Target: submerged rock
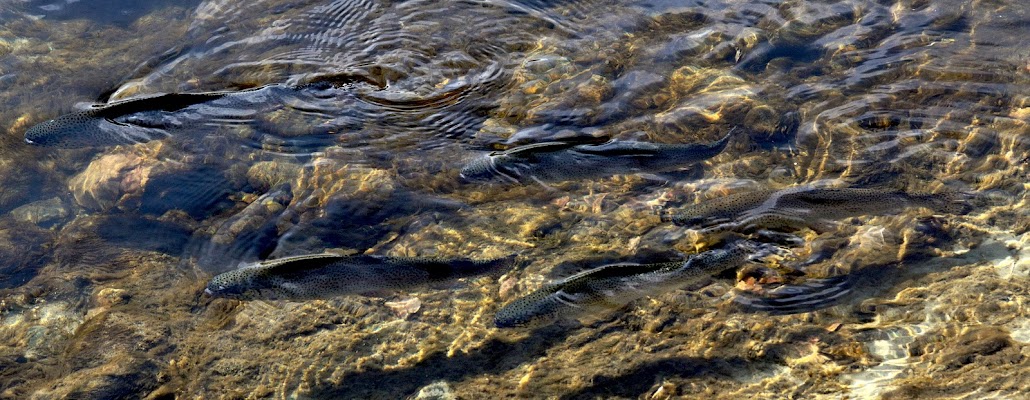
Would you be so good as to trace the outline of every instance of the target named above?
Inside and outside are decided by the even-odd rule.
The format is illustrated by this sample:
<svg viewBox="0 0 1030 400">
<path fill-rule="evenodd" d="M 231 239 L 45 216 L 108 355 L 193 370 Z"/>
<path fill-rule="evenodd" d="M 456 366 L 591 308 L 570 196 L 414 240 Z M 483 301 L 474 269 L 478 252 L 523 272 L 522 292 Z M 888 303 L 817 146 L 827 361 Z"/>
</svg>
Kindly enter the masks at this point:
<svg viewBox="0 0 1030 400">
<path fill-rule="evenodd" d="M 179 162 L 157 156 L 162 144 L 157 143 L 147 146 L 124 147 L 96 158 L 86 169 L 69 180 L 68 187 L 78 205 L 90 211 L 108 211 L 117 207 L 129 211 L 138 211 L 149 214 L 160 215 L 172 209 L 181 209 L 195 218 L 200 218 L 215 212 L 228 202 L 227 198 L 234 188 L 225 176 L 222 167 L 188 157 Z"/>
<path fill-rule="evenodd" d="M 78 205 L 88 210 L 101 211 L 112 209 L 125 194 L 136 194 L 141 193 L 144 185 L 160 162 L 152 157 L 153 153 L 130 150 L 131 151 L 105 154 L 93 161 L 86 169 L 69 180 L 68 187 Z"/>
<path fill-rule="evenodd" d="M 4 157 L 0 154 L 0 188 L 4 188 L 0 192 L 0 214 L 6 211 L 30 201 L 36 198 L 37 194 L 44 186 L 39 177 L 44 173 L 40 170 L 31 168 L 27 168 L 20 164 L 17 157 Z M 25 155 L 21 157 L 31 157 Z"/>
<path fill-rule="evenodd" d="M 456 400 L 457 398 L 448 383 L 444 381 L 440 381 L 421 388 L 415 396 L 414 399 L 421 400 Z"/>
<path fill-rule="evenodd" d="M 69 211 L 62 199 L 58 197 L 49 199 L 35 202 L 21 206 L 11 211 L 12 217 L 18 221 L 30 223 L 42 226 L 51 226 L 59 223 L 69 216 Z"/>
<path fill-rule="evenodd" d="M 302 172 L 302 167 L 298 165 L 287 162 L 270 161 L 256 162 L 247 170 L 246 175 L 248 183 L 257 190 L 266 191 L 286 185 L 295 182 Z"/>
</svg>

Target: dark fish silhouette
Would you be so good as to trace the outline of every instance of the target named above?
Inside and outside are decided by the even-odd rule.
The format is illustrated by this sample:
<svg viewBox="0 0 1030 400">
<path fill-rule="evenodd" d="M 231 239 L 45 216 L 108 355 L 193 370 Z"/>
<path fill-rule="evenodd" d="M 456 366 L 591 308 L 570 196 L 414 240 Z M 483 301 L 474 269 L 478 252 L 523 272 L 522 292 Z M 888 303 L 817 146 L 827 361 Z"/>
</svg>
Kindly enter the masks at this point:
<svg viewBox="0 0 1030 400">
<path fill-rule="evenodd" d="M 297 300 L 320 299 L 341 295 L 356 294 L 374 296 L 393 291 L 418 289 L 451 282 L 457 279 L 485 275 L 501 275 L 516 263 L 516 255 L 486 260 L 423 258 L 417 257 L 391 257 L 372 255 L 345 256 L 332 254 L 313 254 L 266 261 L 245 265 L 238 269 L 215 276 L 208 284 L 204 292 L 212 296 L 244 300 Z"/>
<path fill-rule="evenodd" d="M 168 119 L 162 114 L 225 97 L 229 92 L 211 92 L 207 93 L 175 93 L 135 98 L 103 105 L 98 105 L 86 110 L 70 113 L 35 125 L 25 133 L 25 141 L 33 145 L 63 148 L 77 148 L 143 142 L 166 136 L 165 125 L 175 125 L 183 122 Z"/>
<path fill-rule="evenodd" d="M 461 178 L 470 182 L 499 180 L 515 183 L 537 182 L 542 183 L 582 179 L 590 179 L 622 174 L 667 172 L 683 168 L 715 156 L 724 149 L 730 138 L 729 134 L 712 144 L 664 144 L 630 141 L 611 141 L 600 144 L 585 144 L 577 142 L 546 142 L 520 146 L 504 151 L 492 152 L 471 160 L 461 169 Z"/>
<path fill-rule="evenodd" d="M 726 270 L 737 267 L 751 259 L 763 257 L 774 252 L 773 246 L 744 241 L 730 244 L 726 247 L 696 254 L 684 261 L 649 264 L 633 264 L 629 263 L 611 264 L 588 270 L 543 287 L 504 306 L 495 316 L 495 326 L 502 328 L 537 325 L 565 318 L 578 318 L 620 308 L 632 301 L 646 296 L 659 294 L 711 276 Z"/>
<path fill-rule="evenodd" d="M 900 212 L 909 207 L 925 207 L 939 213 L 952 214 L 966 214 L 971 208 L 968 202 L 971 194 L 959 192 L 928 194 L 909 193 L 905 191 L 858 188 L 836 188 L 805 186 L 798 186 L 780 190 L 765 189 L 739 193 L 710 200 L 684 208 L 667 218 L 676 224 L 700 230 L 702 235 L 730 231 L 747 232 L 759 229 L 796 230 L 806 227 L 818 231 L 825 231 L 833 224 L 833 220 L 862 215 L 887 215 Z"/>
</svg>

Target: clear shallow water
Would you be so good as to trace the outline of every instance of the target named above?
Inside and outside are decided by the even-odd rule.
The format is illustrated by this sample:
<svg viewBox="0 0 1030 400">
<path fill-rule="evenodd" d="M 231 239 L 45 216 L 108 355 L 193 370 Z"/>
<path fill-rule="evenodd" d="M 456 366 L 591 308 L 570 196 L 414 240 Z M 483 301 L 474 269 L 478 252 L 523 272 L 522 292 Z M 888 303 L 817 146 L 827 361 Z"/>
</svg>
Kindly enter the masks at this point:
<svg viewBox="0 0 1030 400">
<path fill-rule="evenodd" d="M 46 2 L 0 2 L 0 114 L 5 133 L 0 140 L 0 260 L 2 397 L 208 397 L 397 398 L 434 390 L 466 398 L 505 396 L 584 398 L 674 396 L 758 397 L 1017 398 L 1026 388 L 1027 286 L 1025 188 L 1030 82 L 1026 11 L 1016 1 L 664 2 L 312 2 L 267 1 L 145 5 L 83 2 L 48 9 Z M 697 251 L 691 233 L 660 221 L 655 213 L 753 187 L 781 187 L 824 180 L 918 191 L 967 190 L 982 193 L 967 216 L 934 216 L 916 209 L 893 216 L 848 220 L 840 229 L 805 238 L 842 246 L 832 258 L 804 268 L 813 277 L 848 272 L 862 278 L 845 303 L 827 309 L 784 317 L 742 311 L 731 303 L 733 278 L 724 278 L 644 299 L 578 327 L 553 326 L 533 331 L 492 329 L 492 313 L 515 297 L 585 266 Z M 244 261 L 326 250 L 383 254 L 490 257 L 519 252 L 527 264 L 506 279 L 469 281 L 450 289 L 398 295 L 391 301 L 416 296 L 423 304 L 415 314 L 398 314 L 378 298 L 344 297 L 301 303 L 240 303 L 201 295 L 207 279 Z M 722 154 L 699 167 L 655 177 L 626 176 L 535 186 L 462 184 L 457 174 L 466 159 L 488 150 L 578 135 L 667 143 L 711 142 L 735 127 L 740 137 Z M 122 122 L 157 126 L 167 137 L 140 144 L 66 150 L 28 146 L 22 136 L 30 126 L 87 104 L 157 93 L 238 90 L 267 86 L 223 104 L 207 104 L 160 115 L 136 115 Z M 105 12 L 71 12 L 85 3 Z M 816 245 L 796 250 L 802 260 Z"/>
</svg>

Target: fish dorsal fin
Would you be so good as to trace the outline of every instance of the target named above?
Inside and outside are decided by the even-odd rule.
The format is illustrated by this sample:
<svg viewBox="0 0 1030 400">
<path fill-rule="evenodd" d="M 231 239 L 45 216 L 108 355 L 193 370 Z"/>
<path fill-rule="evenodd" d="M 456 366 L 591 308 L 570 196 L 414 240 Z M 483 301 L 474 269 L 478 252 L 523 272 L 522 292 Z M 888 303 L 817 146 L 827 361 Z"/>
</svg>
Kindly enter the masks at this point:
<svg viewBox="0 0 1030 400">
<path fill-rule="evenodd" d="M 409 268 L 416 268 L 427 273 L 430 280 L 446 280 L 477 276 L 485 274 L 499 274 L 505 272 L 516 264 L 518 259 L 515 253 L 504 257 L 485 259 L 418 257 L 392 257 L 372 256 L 392 264 Z"/>
<path fill-rule="evenodd" d="M 444 279 L 453 276 L 456 264 L 466 260 L 459 259 L 449 260 L 441 258 L 431 257 L 390 257 L 375 255 L 365 255 L 374 261 L 387 263 L 392 268 L 413 268 L 425 272 L 431 280 Z"/>
<path fill-rule="evenodd" d="M 657 155 L 660 150 L 660 145 L 648 142 L 622 141 L 610 141 L 606 143 L 594 145 L 582 145 L 576 146 L 575 151 L 582 153 L 596 155 L 600 155 L 612 157 L 628 156 L 635 157 L 648 157 Z"/>
<path fill-rule="evenodd" d="M 269 271 L 285 272 L 294 271 L 299 271 L 322 268 L 333 263 L 343 260 L 356 258 L 353 256 L 347 256 L 329 253 L 322 253 L 320 254 L 315 254 L 287 257 L 278 259 L 262 261 L 256 265 L 262 268 L 266 268 Z"/>
<path fill-rule="evenodd" d="M 530 157 L 536 154 L 541 153 L 561 151 L 580 145 L 580 143 L 559 141 L 555 141 L 551 142 L 546 142 L 536 143 L 518 146 L 507 150 L 491 153 L 491 155 L 504 155 L 522 157 Z"/>
<path fill-rule="evenodd" d="M 683 265 L 682 261 L 650 264 L 628 263 L 618 263 L 605 265 L 590 269 L 585 270 L 556 281 L 555 284 L 566 283 L 584 279 L 605 279 L 637 276 L 646 273 L 657 271 L 662 269 Z"/>
<path fill-rule="evenodd" d="M 199 93 L 165 93 L 136 97 L 117 101 L 102 105 L 95 105 L 88 110 L 100 116 L 110 118 L 133 113 L 147 111 L 175 111 L 193 105 L 217 99 L 225 96 L 231 92 L 203 92 Z"/>
</svg>

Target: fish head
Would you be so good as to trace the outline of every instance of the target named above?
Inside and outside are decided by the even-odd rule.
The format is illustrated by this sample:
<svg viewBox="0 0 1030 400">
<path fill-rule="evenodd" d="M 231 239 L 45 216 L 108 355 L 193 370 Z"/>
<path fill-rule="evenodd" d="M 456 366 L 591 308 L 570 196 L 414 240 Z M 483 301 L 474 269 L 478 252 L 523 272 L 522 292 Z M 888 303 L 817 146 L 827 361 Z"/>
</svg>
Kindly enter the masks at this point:
<svg viewBox="0 0 1030 400">
<path fill-rule="evenodd" d="M 243 300 L 255 299 L 260 297 L 258 291 L 251 289 L 254 287 L 253 280 L 253 272 L 246 268 L 243 268 L 223 273 L 218 275 L 211 279 L 204 290 L 205 294 L 215 297 Z"/>
<path fill-rule="evenodd" d="M 542 326 L 558 318 L 538 309 L 542 306 L 538 302 L 543 300 L 539 299 L 527 299 L 519 298 L 499 310 L 494 317 L 494 323 L 497 328 L 526 328 L 530 329 Z"/>
<path fill-rule="evenodd" d="M 37 124 L 26 131 L 25 138 L 26 143 L 37 146 L 65 148 L 71 148 L 86 147 L 94 145 L 89 139 L 93 135 L 83 134 L 91 130 L 93 124 L 97 122 L 95 116 L 89 111 L 81 111 L 67 114 Z"/>
<path fill-rule="evenodd" d="M 38 146 L 69 149 L 78 148 L 89 148 L 145 142 L 160 137 L 167 136 L 167 132 L 161 128 L 176 125 L 176 120 L 167 121 L 151 120 L 153 115 L 137 113 L 127 116 L 110 118 L 103 116 L 110 111 L 100 105 L 93 108 L 65 114 L 38 124 L 27 130 L 24 139 L 27 144 Z"/>
<path fill-rule="evenodd" d="M 568 317 L 577 318 L 587 304 L 583 303 L 590 300 L 579 294 L 566 292 L 559 284 L 546 286 L 523 297 L 518 298 L 504 306 L 496 312 L 494 319 L 495 326 L 499 328 L 537 328 Z"/>
<path fill-rule="evenodd" d="M 492 159 L 490 154 L 485 154 L 471 158 L 465 163 L 460 172 L 460 178 L 466 182 L 478 182 L 489 181 L 492 176 L 491 169 Z"/>
<path fill-rule="evenodd" d="M 467 183 L 487 182 L 500 180 L 519 184 L 521 175 L 519 171 L 519 158 L 509 155 L 504 152 L 492 152 L 472 158 L 466 162 L 460 172 L 460 178 Z"/>
</svg>

